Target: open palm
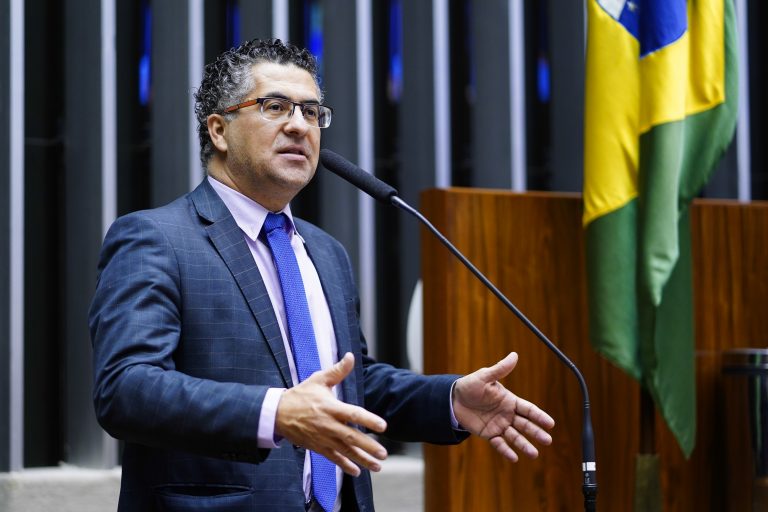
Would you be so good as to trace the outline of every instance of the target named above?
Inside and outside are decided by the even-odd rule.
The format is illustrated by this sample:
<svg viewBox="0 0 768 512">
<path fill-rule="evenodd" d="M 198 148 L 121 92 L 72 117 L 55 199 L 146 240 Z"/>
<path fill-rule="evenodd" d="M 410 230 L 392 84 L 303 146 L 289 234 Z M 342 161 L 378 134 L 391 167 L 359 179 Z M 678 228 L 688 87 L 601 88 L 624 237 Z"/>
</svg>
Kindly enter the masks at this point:
<svg viewBox="0 0 768 512">
<path fill-rule="evenodd" d="M 505 457 L 516 462 L 518 459 L 517 450 L 532 458 L 538 457 L 538 451 L 531 441 L 546 445 L 551 444 L 552 439 L 547 430 L 554 426 L 554 420 L 546 413 L 534 404 L 519 397 L 507 389 L 498 381 L 508 375 L 517 364 L 518 356 L 513 352 L 491 367 L 480 369 L 456 381 L 453 397 L 453 405 L 456 418 L 464 429 L 489 441 L 494 448 Z"/>
</svg>

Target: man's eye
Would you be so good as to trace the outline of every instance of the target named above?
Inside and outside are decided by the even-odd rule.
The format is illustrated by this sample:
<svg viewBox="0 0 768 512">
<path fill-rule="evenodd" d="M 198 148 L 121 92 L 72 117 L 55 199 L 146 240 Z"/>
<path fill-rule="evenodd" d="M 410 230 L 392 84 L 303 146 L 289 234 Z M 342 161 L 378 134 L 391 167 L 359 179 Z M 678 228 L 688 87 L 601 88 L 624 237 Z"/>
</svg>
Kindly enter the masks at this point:
<svg viewBox="0 0 768 512">
<path fill-rule="evenodd" d="M 272 102 L 268 102 L 265 106 L 266 109 L 272 112 L 277 113 L 285 111 L 285 107 L 281 102 L 273 101 Z"/>
<path fill-rule="evenodd" d="M 305 107 L 304 112 L 304 116 L 308 118 L 316 119 L 319 115 L 319 109 L 316 107 Z"/>
</svg>

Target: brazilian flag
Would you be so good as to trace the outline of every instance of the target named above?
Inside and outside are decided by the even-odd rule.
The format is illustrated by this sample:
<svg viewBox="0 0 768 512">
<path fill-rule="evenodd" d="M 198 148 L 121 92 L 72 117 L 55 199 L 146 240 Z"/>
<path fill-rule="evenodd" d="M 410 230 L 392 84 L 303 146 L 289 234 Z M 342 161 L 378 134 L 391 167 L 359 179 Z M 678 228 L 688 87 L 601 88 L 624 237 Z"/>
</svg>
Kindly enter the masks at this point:
<svg viewBox="0 0 768 512">
<path fill-rule="evenodd" d="M 694 449 L 696 411 L 693 312 L 688 206 L 704 185 L 733 137 L 737 111 L 737 52 L 733 0 L 587 0 L 588 24 L 586 71 L 584 217 L 587 251 L 591 341 L 595 349 L 641 382 L 649 392 L 687 457 Z"/>
</svg>

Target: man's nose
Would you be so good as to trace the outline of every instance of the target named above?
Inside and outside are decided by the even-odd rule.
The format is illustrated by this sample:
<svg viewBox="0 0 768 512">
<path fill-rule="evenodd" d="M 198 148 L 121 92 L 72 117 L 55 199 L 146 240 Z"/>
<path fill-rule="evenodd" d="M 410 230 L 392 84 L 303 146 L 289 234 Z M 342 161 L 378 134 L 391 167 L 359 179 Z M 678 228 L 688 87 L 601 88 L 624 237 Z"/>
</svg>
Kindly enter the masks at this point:
<svg viewBox="0 0 768 512">
<path fill-rule="evenodd" d="M 309 127 L 309 125 L 305 119 L 301 107 L 298 105 L 293 105 L 292 110 L 287 122 L 286 127 L 293 130 L 297 130 L 306 131 Z"/>
</svg>

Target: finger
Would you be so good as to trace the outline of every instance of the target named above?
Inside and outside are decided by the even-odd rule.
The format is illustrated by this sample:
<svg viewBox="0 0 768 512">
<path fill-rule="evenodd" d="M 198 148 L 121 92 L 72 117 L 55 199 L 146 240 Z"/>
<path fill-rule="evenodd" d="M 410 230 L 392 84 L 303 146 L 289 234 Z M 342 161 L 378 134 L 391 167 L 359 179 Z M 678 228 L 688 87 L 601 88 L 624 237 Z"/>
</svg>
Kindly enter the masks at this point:
<svg viewBox="0 0 768 512">
<path fill-rule="evenodd" d="M 339 402 L 337 410 L 334 417 L 343 423 L 347 423 L 357 425 L 378 433 L 383 433 L 387 427 L 386 421 L 377 415 L 359 406 Z"/>
<path fill-rule="evenodd" d="M 518 397 L 515 406 L 518 416 L 522 416 L 533 422 L 543 428 L 547 429 L 551 429 L 554 427 L 555 423 L 554 419 L 548 414 L 534 404 L 524 399 Z"/>
<path fill-rule="evenodd" d="M 341 444 L 335 451 L 348 459 L 352 460 L 354 463 L 371 471 L 377 472 L 381 470 L 381 461 L 385 458 L 381 456 L 382 452 L 385 456 L 387 451 L 382 448 L 384 447 L 378 447 L 376 456 L 375 456 L 358 446 L 348 445 Z"/>
<path fill-rule="evenodd" d="M 307 380 L 314 380 L 323 384 L 329 387 L 332 387 L 342 382 L 352 371 L 354 367 L 354 355 L 348 351 L 338 362 L 331 367 L 325 370 L 319 371 L 310 376 Z"/>
<path fill-rule="evenodd" d="M 535 446 L 523 435 L 516 429 L 511 426 L 508 426 L 504 433 L 504 438 L 507 442 L 509 444 L 513 446 L 520 452 L 532 459 L 538 457 L 539 453 Z"/>
<path fill-rule="evenodd" d="M 374 462 L 374 458 L 380 460 L 384 460 L 387 456 L 387 450 L 379 442 L 356 429 L 348 426 L 342 426 L 342 430 L 336 435 L 334 440 L 335 444 L 334 449 L 348 457 L 354 459 L 359 462 L 356 458 L 357 453 L 365 453 L 366 455 L 363 460 Z"/>
<path fill-rule="evenodd" d="M 543 445 L 550 445 L 552 442 L 552 438 L 550 434 L 544 430 L 538 425 L 518 415 L 513 421 L 514 428 L 528 438 L 532 439 Z"/>
<path fill-rule="evenodd" d="M 336 464 L 346 473 L 355 476 L 359 475 L 358 465 L 372 471 L 377 472 L 381 470 L 381 465 L 380 461 L 386 458 L 387 452 L 385 448 L 373 439 L 350 427 L 344 427 L 345 431 L 337 434 L 333 439 L 331 445 L 316 448 L 315 451 L 323 455 Z"/>
<path fill-rule="evenodd" d="M 496 436 L 489 440 L 490 444 L 503 456 L 513 462 L 518 462 L 519 458 L 515 452 L 511 448 L 504 439 L 504 438 L 500 436 Z"/>
<path fill-rule="evenodd" d="M 503 379 L 505 377 L 514 370 L 518 360 L 518 355 L 516 352 L 512 352 L 503 359 L 487 369 L 484 373 L 483 378 L 486 382 L 491 382 Z"/>
<path fill-rule="evenodd" d="M 359 476 L 361 472 L 359 467 L 349 459 L 338 452 L 333 450 L 325 452 L 317 452 L 324 456 L 332 462 L 341 468 L 343 472 L 352 476 L 355 477 Z"/>
</svg>

